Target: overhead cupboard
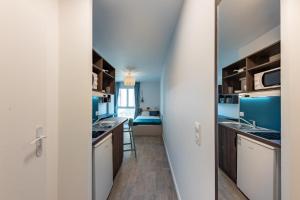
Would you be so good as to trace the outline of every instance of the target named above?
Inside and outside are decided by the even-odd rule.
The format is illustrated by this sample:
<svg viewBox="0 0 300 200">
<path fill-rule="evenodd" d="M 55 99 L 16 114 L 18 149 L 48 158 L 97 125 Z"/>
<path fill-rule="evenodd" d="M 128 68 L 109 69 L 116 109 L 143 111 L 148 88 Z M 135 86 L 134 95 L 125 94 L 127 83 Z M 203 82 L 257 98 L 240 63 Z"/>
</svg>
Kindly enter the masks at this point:
<svg viewBox="0 0 300 200">
<path fill-rule="evenodd" d="M 222 69 L 222 94 L 230 94 L 249 93 L 257 91 L 280 90 L 280 70 L 281 66 L 280 49 L 280 42 L 275 42 L 277 43 L 271 45 L 252 54 Z"/>
<path fill-rule="evenodd" d="M 115 68 L 103 58 L 100 54 L 95 51 L 97 50 L 93 50 L 93 65 L 92 70 L 93 68 L 92 75 L 92 85 L 93 93 L 96 94 L 114 94 L 115 90 Z"/>
</svg>

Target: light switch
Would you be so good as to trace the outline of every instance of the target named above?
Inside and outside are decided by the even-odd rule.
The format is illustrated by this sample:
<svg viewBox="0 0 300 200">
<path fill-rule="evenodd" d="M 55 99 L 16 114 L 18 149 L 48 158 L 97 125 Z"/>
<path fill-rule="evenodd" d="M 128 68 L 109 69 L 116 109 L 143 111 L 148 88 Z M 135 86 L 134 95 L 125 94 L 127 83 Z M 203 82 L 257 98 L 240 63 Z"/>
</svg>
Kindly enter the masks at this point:
<svg viewBox="0 0 300 200">
<path fill-rule="evenodd" d="M 195 132 L 198 132 L 199 134 L 201 127 L 200 123 L 196 121 L 194 124 Z"/>
<path fill-rule="evenodd" d="M 194 126 L 195 130 L 195 142 L 199 147 L 201 144 L 201 124 L 200 123 L 196 121 Z"/>
</svg>

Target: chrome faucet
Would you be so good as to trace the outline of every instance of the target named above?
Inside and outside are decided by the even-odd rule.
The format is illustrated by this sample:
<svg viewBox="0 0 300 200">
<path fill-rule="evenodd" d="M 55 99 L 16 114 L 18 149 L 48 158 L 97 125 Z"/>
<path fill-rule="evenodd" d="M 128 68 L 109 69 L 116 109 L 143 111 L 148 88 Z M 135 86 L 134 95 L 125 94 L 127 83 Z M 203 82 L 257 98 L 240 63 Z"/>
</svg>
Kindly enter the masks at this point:
<svg viewBox="0 0 300 200">
<path fill-rule="evenodd" d="M 253 127 L 251 128 L 256 128 L 256 121 L 252 120 L 247 121 L 247 120 L 241 117 L 240 116 L 239 121 L 242 121 L 251 126 Z M 248 121 L 252 121 L 252 123 L 250 122 Z"/>
<path fill-rule="evenodd" d="M 98 123 L 101 119 L 102 118 L 98 118 L 92 125 L 93 126 L 97 124 L 98 124 Z"/>
</svg>

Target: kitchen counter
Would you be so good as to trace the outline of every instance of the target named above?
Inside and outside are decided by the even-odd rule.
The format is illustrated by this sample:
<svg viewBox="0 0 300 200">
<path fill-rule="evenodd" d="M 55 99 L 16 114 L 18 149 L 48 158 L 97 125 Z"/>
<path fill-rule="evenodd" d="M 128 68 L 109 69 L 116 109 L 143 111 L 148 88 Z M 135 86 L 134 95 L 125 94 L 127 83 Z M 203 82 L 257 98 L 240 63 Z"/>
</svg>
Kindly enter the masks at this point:
<svg viewBox="0 0 300 200">
<path fill-rule="evenodd" d="M 100 121 L 97 124 L 93 125 L 92 130 L 94 132 L 103 132 L 98 137 L 94 138 L 92 138 L 92 144 L 94 145 L 96 144 L 104 138 L 110 133 L 117 127 L 121 125 L 127 121 L 128 120 L 127 118 L 117 117 L 113 117 L 111 118 L 107 118 Z M 108 127 L 109 126 L 105 127 L 99 125 L 103 122 L 113 122 L 112 126 Z"/>
<path fill-rule="evenodd" d="M 233 121 L 231 122 L 236 122 L 234 119 L 234 121 L 227 119 L 219 119 L 218 122 L 218 124 L 235 130 L 237 133 L 245 136 L 258 141 L 274 147 L 279 148 L 281 147 L 281 141 L 279 140 L 271 140 L 261 137 L 255 135 L 248 132 L 246 132 L 240 129 L 235 126 L 231 126 L 233 125 L 229 123 L 221 123 L 224 122 L 228 122 Z M 280 132 L 278 131 L 270 130 L 268 131 L 276 132 L 280 134 Z M 267 130 L 269 129 L 264 129 Z"/>
<path fill-rule="evenodd" d="M 225 122 L 229 121 L 230 123 L 232 121 L 236 122 L 240 121 L 236 118 L 233 118 L 221 115 L 218 115 L 218 123 L 221 122 Z"/>
</svg>

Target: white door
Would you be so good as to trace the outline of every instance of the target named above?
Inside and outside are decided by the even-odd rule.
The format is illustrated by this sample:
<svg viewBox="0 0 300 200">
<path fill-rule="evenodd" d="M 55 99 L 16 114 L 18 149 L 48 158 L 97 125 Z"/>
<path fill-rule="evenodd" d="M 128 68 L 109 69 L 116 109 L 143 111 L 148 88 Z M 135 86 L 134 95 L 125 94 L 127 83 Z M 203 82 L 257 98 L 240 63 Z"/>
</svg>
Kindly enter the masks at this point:
<svg viewBox="0 0 300 200">
<path fill-rule="evenodd" d="M 48 55 L 49 51 L 47 41 L 47 34 L 49 34 L 47 27 L 47 10 L 50 5 L 48 0 L 38 1 L 30 0 L 25 1 L 7 0 L 0 2 L 0 22 L 1 26 L 0 37 L 0 140 L 0 200 L 46 200 L 46 141 L 42 141 L 44 145 L 42 154 L 38 157 L 36 155 L 36 148 L 35 144 L 29 144 L 36 138 L 36 127 L 43 127 L 45 133 L 46 127 L 46 72 Z"/>
</svg>

